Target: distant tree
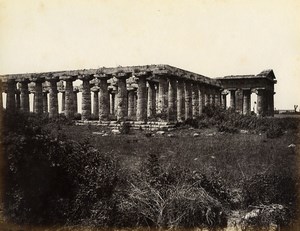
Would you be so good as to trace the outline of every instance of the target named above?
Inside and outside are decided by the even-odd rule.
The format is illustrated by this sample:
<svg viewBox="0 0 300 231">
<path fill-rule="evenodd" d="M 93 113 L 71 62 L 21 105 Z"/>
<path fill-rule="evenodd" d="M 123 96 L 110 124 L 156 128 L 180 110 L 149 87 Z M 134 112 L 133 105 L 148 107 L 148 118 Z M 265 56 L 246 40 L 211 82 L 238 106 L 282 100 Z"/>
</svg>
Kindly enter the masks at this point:
<svg viewBox="0 0 300 231">
<path fill-rule="evenodd" d="M 298 105 L 294 105 L 294 112 L 297 112 Z"/>
</svg>

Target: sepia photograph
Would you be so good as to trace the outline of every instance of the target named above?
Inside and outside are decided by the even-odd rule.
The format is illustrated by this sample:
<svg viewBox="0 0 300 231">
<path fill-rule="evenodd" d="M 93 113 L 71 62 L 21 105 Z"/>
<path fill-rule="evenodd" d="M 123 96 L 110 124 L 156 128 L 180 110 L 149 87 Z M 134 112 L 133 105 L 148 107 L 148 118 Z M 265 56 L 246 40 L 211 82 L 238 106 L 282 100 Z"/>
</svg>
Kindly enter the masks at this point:
<svg viewBox="0 0 300 231">
<path fill-rule="evenodd" d="M 300 231 L 300 0 L 294 0 L 36 0 L 0 0 L 0 231 L 161 231 L 165 230 L 204 231 Z"/>
</svg>

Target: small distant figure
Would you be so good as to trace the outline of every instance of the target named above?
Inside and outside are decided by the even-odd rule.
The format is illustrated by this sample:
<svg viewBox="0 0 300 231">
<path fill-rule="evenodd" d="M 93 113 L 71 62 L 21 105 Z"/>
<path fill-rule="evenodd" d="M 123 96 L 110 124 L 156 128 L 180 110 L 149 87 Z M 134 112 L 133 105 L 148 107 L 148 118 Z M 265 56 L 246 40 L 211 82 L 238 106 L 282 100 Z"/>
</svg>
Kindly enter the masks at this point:
<svg viewBox="0 0 300 231">
<path fill-rule="evenodd" d="M 298 105 L 294 105 L 294 111 L 296 114 L 298 106 Z"/>
</svg>

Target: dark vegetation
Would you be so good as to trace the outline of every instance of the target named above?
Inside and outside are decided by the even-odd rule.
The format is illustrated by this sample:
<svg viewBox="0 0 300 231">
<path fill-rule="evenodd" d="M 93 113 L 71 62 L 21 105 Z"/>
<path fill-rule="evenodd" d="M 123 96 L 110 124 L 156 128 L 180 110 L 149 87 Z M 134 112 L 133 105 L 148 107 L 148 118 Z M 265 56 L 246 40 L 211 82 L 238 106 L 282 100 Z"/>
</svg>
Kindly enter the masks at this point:
<svg viewBox="0 0 300 231">
<path fill-rule="evenodd" d="M 53 120 L 32 114 L 4 113 L 2 135 L 1 141 L 4 149 L 5 167 L 3 171 L 5 185 L 4 196 L 4 215 L 10 221 L 21 224 L 46 225 L 60 224 L 65 225 L 83 225 L 100 227 L 222 227 L 226 226 L 232 210 L 249 212 L 260 207 L 260 216 L 252 219 L 243 219 L 244 225 L 267 225 L 271 223 L 288 226 L 296 218 L 299 181 L 295 148 L 288 148 L 287 144 L 300 142 L 296 136 L 299 120 L 288 118 L 258 118 L 251 116 L 245 116 L 211 107 L 206 107 L 204 115 L 195 120 L 189 120 L 177 125 L 180 136 L 175 138 L 146 136 L 142 131 L 132 132 L 128 125 L 123 124 L 120 129 L 121 135 L 102 137 L 92 136 L 92 132 L 100 128 L 88 126 L 75 126 L 63 116 Z M 213 137 L 205 136 L 197 139 L 184 134 L 184 127 L 198 129 L 215 129 L 220 132 Z M 246 130 L 250 133 L 236 135 L 241 129 Z"/>
</svg>

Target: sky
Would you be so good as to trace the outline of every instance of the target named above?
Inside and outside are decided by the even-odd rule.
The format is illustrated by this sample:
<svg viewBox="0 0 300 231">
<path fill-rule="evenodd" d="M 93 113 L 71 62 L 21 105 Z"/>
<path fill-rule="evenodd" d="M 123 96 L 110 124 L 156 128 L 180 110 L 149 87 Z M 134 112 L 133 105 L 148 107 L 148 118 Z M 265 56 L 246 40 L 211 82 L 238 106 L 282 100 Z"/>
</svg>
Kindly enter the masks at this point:
<svg viewBox="0 0 300 231">
<path fill-rule="evenodd" d="M 113 0 L 0 0 L 0 74 L 87 69 L 91 68 L 154 64 L 167 64 L 214 78 L 228 75 L 241 74 L 256 74 L 266 69 L 273 69 L 278 82 L 275 87 L 275 109 L 292 109 L 295 104 L 300 106 L 300 0 L 294 0 Z"/>
</svg>

